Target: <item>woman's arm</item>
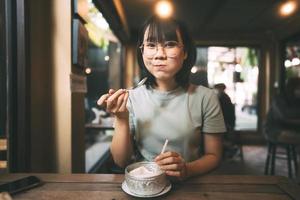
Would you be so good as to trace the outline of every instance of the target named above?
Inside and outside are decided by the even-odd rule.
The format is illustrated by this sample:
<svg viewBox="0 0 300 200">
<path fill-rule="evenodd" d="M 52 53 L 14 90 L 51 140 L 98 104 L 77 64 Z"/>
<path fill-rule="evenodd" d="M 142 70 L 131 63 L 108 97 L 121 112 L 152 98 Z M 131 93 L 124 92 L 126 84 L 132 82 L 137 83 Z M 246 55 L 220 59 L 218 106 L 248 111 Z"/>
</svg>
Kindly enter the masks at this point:
<svg viewBox="0 0 300 200">
<path fill-rule="evenodd" d="M 212 170 L 218 166 L 222 158 L 223 147 L 222 140 L 222 134 L 210 134 L 206 133 L 205 135 L 204 133 L 205 147 L 205 154 L 199 159 L 192 162 L 186 163 L 186 169 L 187 173 L 186 176 L 189 177 L 197 175 L 206 173 Z"/>
<path fill-rule="evenodd" d="M 113 159 L 116 164 L 121 167 L 125 167 L 129 162 L 133 153 L 133 147 L 132 138 L 130 132 L 129 123 L 128 119 L 120 119 L 116 117 L 115 120 L 115 130 L 111 145 L 111 151 Z"/>
<path fill-rule="evenodd" d="M 114 161 L 117 165 L 121 167 L 125 167 L 128 163 L 133 153 L 133 147 L 132 140 L 130 132 L 129 123 L 129 114 L 126 106 L 129 94 L 126 90 L 122 89 L 116 91 L 110 90 L 109 93 L 101 96 L 98 102 L 99 105 L 105 105 L 107 111 L 115 116 L 114 128 L 115 129 L 111 145 L 111 153 Z"/>
</svg>

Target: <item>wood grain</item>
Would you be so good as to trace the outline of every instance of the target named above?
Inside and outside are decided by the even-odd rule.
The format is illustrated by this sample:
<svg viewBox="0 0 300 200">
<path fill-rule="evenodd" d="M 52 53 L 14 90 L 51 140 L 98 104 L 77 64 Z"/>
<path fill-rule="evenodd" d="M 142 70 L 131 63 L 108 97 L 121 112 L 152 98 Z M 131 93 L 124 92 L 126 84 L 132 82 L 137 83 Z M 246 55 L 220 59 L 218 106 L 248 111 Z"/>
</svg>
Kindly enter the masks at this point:
<svg viewBox="0 0 300 200">
<path fill-rule="evenodd" d="M 295 200 L 300 198 L 299 190 L 299 186 L 288 179 L 289 178 L 274 176 L 200 176 L 181 183 L 173 183 L 171 191 L 164 195 L 159 197 L 158 199 L 180 200 L 185 199 L 194 200 L 237 200 L 241 199 L 246 200 Z M 15 196 L 14 199 L 27 200 L 27 199 L 38 200 L 48 200 L 52 199 L 65 200 L 79 200 L 87 199 L 92 200 L 96 199 L 107 200 L 119 200 L 136 199 L 122 191 L 121 184 L 124 180 L 124 175 L 116 174 L 71 174 L 67 175 L 57 174 L 30 174 L 38 176 L 45 183 L 41 186 Z M 4 174 L 0 176 L 0 182 L 5 182 L 29 175 L 29 174 Z"/>
</svg>

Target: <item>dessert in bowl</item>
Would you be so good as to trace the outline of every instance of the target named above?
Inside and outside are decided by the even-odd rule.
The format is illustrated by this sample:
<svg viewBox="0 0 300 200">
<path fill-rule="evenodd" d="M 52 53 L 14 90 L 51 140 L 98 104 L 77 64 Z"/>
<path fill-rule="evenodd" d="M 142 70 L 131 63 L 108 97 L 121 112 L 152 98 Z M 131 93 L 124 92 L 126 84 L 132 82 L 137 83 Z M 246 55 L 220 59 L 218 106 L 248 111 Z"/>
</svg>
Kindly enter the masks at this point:
<svg viewBox="0 0 300 200">
<path fill-rule="evenodd" d="M 135 194 L 145 196 L 149 196 L 157 194 L 161 192 L 169 183 L 169 181 L 167 180 L 165 172 L 161 170 L 159 166 L 154 162 L 149 162 L 143 161 L 145 162 L 140 162 L 134 163 L 130 165 L 125 168 L 125 182 L 127 186 L 130 191 L 131 192 Z"/>
</svg>

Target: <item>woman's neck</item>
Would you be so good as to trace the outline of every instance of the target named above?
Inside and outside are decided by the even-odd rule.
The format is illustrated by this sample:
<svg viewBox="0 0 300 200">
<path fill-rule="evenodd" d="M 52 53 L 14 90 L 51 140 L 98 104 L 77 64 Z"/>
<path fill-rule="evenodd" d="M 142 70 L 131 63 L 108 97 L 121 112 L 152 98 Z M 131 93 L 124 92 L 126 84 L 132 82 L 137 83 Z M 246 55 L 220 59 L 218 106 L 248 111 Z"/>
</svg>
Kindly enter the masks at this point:
<svg viewBox="0 0 300 200">
<path fill-rule="evenodd" d="M 156 80 L 157 86 L 155 88 L 156 90 L 163 91 L 171 91 L 177 88 L 178 86 L 178 85 L 175 80 L 169 81 L 171 80 L 166 81 L 158 80 Z"/>
</svg>

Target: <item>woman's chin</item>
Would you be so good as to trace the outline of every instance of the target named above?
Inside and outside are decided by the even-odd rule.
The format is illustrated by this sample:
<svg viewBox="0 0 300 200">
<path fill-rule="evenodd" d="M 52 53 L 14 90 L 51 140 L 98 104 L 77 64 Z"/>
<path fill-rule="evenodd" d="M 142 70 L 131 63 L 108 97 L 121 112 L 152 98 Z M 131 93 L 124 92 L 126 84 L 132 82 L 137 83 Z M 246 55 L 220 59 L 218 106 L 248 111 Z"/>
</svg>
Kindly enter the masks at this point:
<svg viewBox="0 0 300 200">
<path fill-rule="evenodd" d="M 156 76 L 156 80 L 159 81 L 164 81 L 162 82 L 170 81 L 174 78 L 173 77 L 165 76 Z"/>
<path fill-rule="evenodd" d="M 173 79 L 173 76 L 164 72 L 158 72 L 154 74 L 154 77 L 157 79 L 155 80 L 163 81 L 167 81 Z"/>
</svg>

